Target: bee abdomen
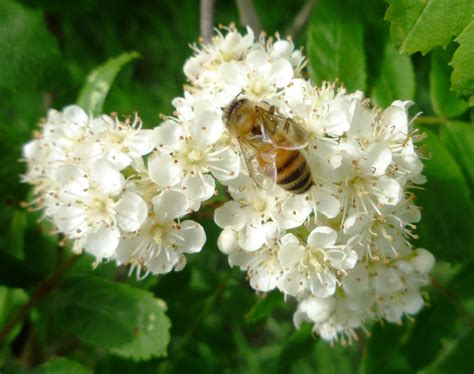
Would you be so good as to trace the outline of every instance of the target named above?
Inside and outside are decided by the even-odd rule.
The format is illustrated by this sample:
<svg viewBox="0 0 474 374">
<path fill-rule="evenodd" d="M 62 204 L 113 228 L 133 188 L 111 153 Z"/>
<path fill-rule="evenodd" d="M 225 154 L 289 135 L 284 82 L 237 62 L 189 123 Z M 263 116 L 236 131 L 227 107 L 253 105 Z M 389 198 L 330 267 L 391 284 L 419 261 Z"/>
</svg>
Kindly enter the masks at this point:
<svg viewBox="0 0 474 374">
<path fill-rule="evenodd" d="M 277 183 L 284 189 L 295 194 L 298 194 L 306 192 L 312 184 L 311 172 L 307 163 L 302 153 L 299 151 L 293 150 L 295 151 L 282 151 L 277 154 Z"/>
</svg>

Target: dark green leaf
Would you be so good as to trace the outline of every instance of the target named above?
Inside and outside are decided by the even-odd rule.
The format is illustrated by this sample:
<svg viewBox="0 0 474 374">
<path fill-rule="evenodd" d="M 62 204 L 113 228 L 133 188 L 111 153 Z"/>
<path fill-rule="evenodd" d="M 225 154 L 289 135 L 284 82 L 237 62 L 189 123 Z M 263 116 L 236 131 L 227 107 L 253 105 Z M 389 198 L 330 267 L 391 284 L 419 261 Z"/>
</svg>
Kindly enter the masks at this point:
<svg viewBox="0 0 474 374">
<path fill-rule="evenodd" d="M 419 225 L 420 245 L 429 249 L 438 259 L 450 261 L 462 261 L 473 255 L 473 234 L 474 234 L 472 217 L 474 213 L 472 203 L 469 197 L 469 191 L 464 177 L 459 166 L 449 152 L 443 145 L 436 134 L 430 131 L 426 131 L 428 136 L 424 143 L 427 153 L 431 158 L 427 160 L 424 172 L 427 178 L 427 182 L 423 187 L 424 189 L 417 192 L 417 202 L 422 208 L 422 219 Z"/>
<path fill-rule="evenodd" d="M 88 75 L 87 80 L 81 91 L 77 101 L 77 104 L 87 110 L 90 110 L 92 113 L 97 115 L 101 113 L 105 99 L 115 79 L 121 68 L 129 62 L 139 57 L 138 52 L 131 52 L 129 53 L 124 53 L 108 61 L 104 64 L 95 69 Z"/>
<path fill-rule="evenodd" d="M 35 374 L 65 374 L 63 373 L 72 374 L 92 374 L 92 371 L 86 368 L 77 362 L 67 358 L 54 358 L 39 367 L 35 372 Z"/>
<path fill-rule="evenodd" d="M 57 44 L 53 36 L 49 33 L 43 20 L 42 13 L 37 11 L 33 11 L 11 0 L 2 0 L 0 3 L 0 44 L 1 48 L 0 59 L 0 87 L 4 87 L 17 89 L 20 85 L 24 90 L 25 86 L 31 87 L 44 77 L 48 69 L 51 70 L 51 65 L 59 56 Z"/>
<path fill-rule="evenodd" d="M 287 373 L 291 367 L 294 362 L 312 352 L 315 343 L 315 339 L 312 335 L 311 331 L 312 327 L 310 324 L 304 324 L 296 331 L 289 337 L 285 344 L 278 360 L 278 373 Z"/>
<path fill-rule="evenodd" d="M 474 129 L 473 124 L 457 121 L 451 121 L 441 128 L 440 136 L 443 143 L 458 163 L 465 175 L 472 192 L 474 188 Z"/>
<path fill-rule="evenodd" d="M 20 289 L 11 289 L 0 285 L 0 329 L 4 327 L 11 319 L 16 311 L 28 301 L 28 294 L 24 291 Z M 17 324 L 6 337 L 5 343 L 11 343 L 21 330 L 22 324 Z M 6 344 L 0 346 L 0 366 L 3 365 L 5 358 L 5 354 L 8 353 L 8 345 Z"/>
<path fill-rule="evenodd" d="M 372 328 L 370 337 L 368 338 L 365 352 L 363 358 L 360 372 L 364 374 L 393 373 L 412 373 L 406 358 L 401 352 L 402 341 L 407 331 L 407 325 L 400 326 L 389 324 L 387 325 L 377 325 Z M 387 350 L 387 343 L 391 347 Z"/>
<path fill-rule="evenodd" d="M 457 36 L 463 29 L 470 20 L 471 16 L 474 12 L 474 2 L 470 1 L 460 0 L 441 1 L 437 0 L 388 0 L 390 5 L 384 18 L 391 23 L 390 31 L 392 40 L 401 53 L 405 53 L 412 54 L 419 51 L 423 54 L 427 53 L 436 46 L 446 46 L 453 36 Z"/>
<path fill-rule="evenodd" d="M 472 68 L 474 65 L 474 21 L 472 21 L 463 31 L 455 41 L 460 45 L 454 54 L 451 64 L 454 70 L 451 77 L 452 87 L 459 95 L 469 97 L 469 105 L 474 107 L 474 69 Z"/>
<path fill-rule="evenodd" d="M 10 287 L 28 288 L 34 286 L 42 277 L 40 273 L 26 262 L 17 258 L 2 250 L 0 250 L 0 284 Z"/>
<path fill-rule="evenodd" d="M 21 210 L 15 210 L 13 216 L 10 229 L 9 238 L 5 250 L 12 255 L 20 259 L 24 259 L 24 243 L 26 227 L 27 221 L 26 212 Z"/>
<path fill-rule="evenodd" d="M 379 74 L 375 81 L 372 96 L 375 102 L 379 105 L 383 107 L 389 106 L 394 100 L 409 100 L 413 99 L 415 90 L 415 77 L 412 63 L 410 57 L 399 53 L 389 40 L 385 46 Z"/>
<path fill-rule="evenodd" d="M 448 48 L 446 51 L 438 47 L 433 52 L 431 55 L 430 82 L 430 95 L 433 108 L 437 115 L 445 117 L 456 117 L 464 113 L 468 108 L 468 104 L 464 101 L 458 98 L 454 93 L 450 91 L 450 76 L 452 72 L 452 68 L 448 64 L 452 57 L 453 48 Z M 452 43 L 449 47 L 453 47 Z"/>
<path fill-rule="evenodd" d="M 270 316 L 273 310 L 284 304 L 282 294 L 279 292 L 271 292 L 263 297 L 258 299 L 257 303 L 253 306 L 251 310 L 247 313 L 245 317 L 247 322 L 251 323 L 255 323 L 260 321 Z"/>
<path fill-rule="evenodd" d="M 307 47 L 310 70 L 313 78 L 318 85 L 324 80 L 331 81 L 339 78 L 349 90 L 364 90 L 366 85 L 366 63 L 363 42 L 363 27 L 355 2 L 339 0 L 324 0 L 319 2 L 310 21 L 307 37 Z"/>
<path fill-rule="evenodd" d="M 122 356 L 137 359 L 144 359 L 166 355 L 167 346 L 170 338 L 169 333 L 170 323 L 164 312 L 166 308 L 165 304 L 162 300 L 154 298 L 151 293 L 122 284 L 91 276 L 78 275 L 67 278 L 56 294 L 55 300 L 57 317 L 61 322 L 64 328 L 83 341 L 100 349 L 105 349 Z"/>
</svg>

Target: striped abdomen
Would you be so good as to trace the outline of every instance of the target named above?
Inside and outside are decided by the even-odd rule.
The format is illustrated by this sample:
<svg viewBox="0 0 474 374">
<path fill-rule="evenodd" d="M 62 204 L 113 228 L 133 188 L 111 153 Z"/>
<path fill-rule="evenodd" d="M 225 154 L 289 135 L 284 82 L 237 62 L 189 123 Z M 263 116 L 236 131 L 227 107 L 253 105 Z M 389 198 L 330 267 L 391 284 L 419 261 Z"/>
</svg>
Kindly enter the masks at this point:
<svg viewBox="0 0 474 374">
<path fill-rule="evenodd" d="M 276 181 L 279 186 L 288 191 L 295 194 L 305 193 L 313 183 L 310 169 L 302 153 L 298 150 L 276 149 L 275 165 L 277 170 L 277 176 Z"/>
</svg>

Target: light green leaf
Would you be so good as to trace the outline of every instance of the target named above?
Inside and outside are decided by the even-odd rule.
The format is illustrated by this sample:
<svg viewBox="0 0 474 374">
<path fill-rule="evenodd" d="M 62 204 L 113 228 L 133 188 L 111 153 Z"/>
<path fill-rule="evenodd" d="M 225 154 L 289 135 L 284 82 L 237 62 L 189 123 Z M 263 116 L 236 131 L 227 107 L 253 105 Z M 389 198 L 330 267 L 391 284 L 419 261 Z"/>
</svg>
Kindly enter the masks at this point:
<svg viewBox="0 0 474 374">
<path fill-rule="evenodd" d="M 31 10 L 11 0 L 1 0 L 0 5 L 0 87 L 15 88 L 33 85 L 45 77 L 52 64 L 59 56 L 56 40 L 48 31 L 41 12 Z"/>
<path fill-rule="evenodd" d="M 35 374 L 65 374 L 63 373 L 72 374 L 92 374 L 92 370 L 87 369 L 76 361 L 66 358 L 54 358 L 39 367 L 35 372 Z"/>
<path fill-rule="evenodd" d="M 450 91 L 450 77 L 452 70 L 448 64 L 452 57 L 453 48 L 449 48 L 446 50 L 439 48 L 434 49 L 431 55 L 430 82 L 430 90 L 431 102 L 434 110 L 437 115 L 445 117 L 456 117 L 464 113 L 468 108 L 468 104 L 464 101 L 458 98 L 455 93 Z M 450 47 L 455 46 L 451 44 Z"/>
<path fill-rule="evenodd" d="M 399 53 L 389 40 L 385 46 L 379 75 L 376 79 L 372 93 L 372 97 L 377 104 L 383 107 L 389 106 L 395 100 L 409 100 L 413 99 L 415 90 L 415 79 L 413 67 L 410 57 Z"/>
<path fill-rule="evenodd" d="M 388 0 L 390 5 L 386 12 L 385 19 L 391 23 L 390 32 L 392 40 L 401 53 L 405 53 L 412 54 L 419 51 L 423 54 L 428 53 L 434 47 L 439 45 L 444 47 L 449 43 L 453 36 L 457 36 L 469 22 L 472 14 L 474 13 L 474 2 L 467 0 L 452 0 L 448 1 L 432 0 Z"/>
<path fill-rule="evenodd" d="M 14 212 L 11 224 L 7 246 L 5 249 L 8 253 L 19 259 L 24 259 L 24 242 L 27 223 L 26 211 L 16 209 Z"/>
<path fill-rule="evenodd" d="M 319 2 L 310 21 L 307 36 L 307 46 L 310 71 L 315 82 L 319 84 L 323 81 L 333 81 L 339 78 L 349 90 L 364 90 L 366 86 L 366 62 L 363 43 L 363 27 L 354 2 L 339 0 L 324 0 Z"/>
<path fill-rule="evenodd" d="M 473 124 L 459 121 L 451 121 L 441 128 L 440 136 L 443 143 L 451 153 L 458 163 L 464 173 L 469 184 L 472 190 L 474 187 L 474 128 Z"/>
<path fill-rule="evenodd" d="M 166 355 L 166 350 L 170 337 L 169 333 L 170 323 L 165 313 L 166 305 L 162 300 L 153 297 L 151 293 L 93 276 L 81 275 L 67 278 L 56 294 L 56 314 L 64 329 L 68 331 L 84 342 L 100 349 L 105 349 L 118 355 L 138 360 L 147 359 Z"/>
<path fill-rule="evenodd" d="M 346 347 L 339 344 L 333 345 L 323 340 L 319 340 L 315 346 L 315 350 L 314 354 L 318 373 L 331 374 L 349 374 L 353 373 L 353 365 L 351 361 L 350 350 Z"/>
<path fill-rule="evenodd" d="M 455 41 L 460 45 L 454 54 L 451 64 L 454 70 L 451 77 L 452 87 L 460 96 L 470 97 L 469 102 L 469 106 L 474 106 L 474 68 L 473 70 L 474 62 L 474 21 L 472 21 L 463 31 Z"/>
<path fill-rule="evenodd" d="M 125 64 L 141 56 L 136 52 L 132 52 L 128 53 L 124 53 L 108 61 L 104 64 L 95 69 L 88 75 L 87 80 L 81 91 L 77 100 L 77 104 L 87 110 L 90 110 L 92 113 L 97 115 L 101 113 L 105 99 L 118 73 Z"/>
<path fill-rule="evenodd" d="M 449 152 L 440 141 L 435 133 L 426 130 L 427 136 L 423 146 L 430 158 L 425 162 L 426 166 L 424 172 L 427 178 L 427 183 L 423 185 L 423 189 L 416 192 L 416 201 L 422 208 L 422 219 L 419 224 L 420 245 L 432 251 L 436 258 L 453 262 L 463 261 L 473 255 L 473 240 L 472 219 L 474 212 L 473 204 L 469 196 L 469 190 L 464 177 L 459 166 Z"/>
</svg>

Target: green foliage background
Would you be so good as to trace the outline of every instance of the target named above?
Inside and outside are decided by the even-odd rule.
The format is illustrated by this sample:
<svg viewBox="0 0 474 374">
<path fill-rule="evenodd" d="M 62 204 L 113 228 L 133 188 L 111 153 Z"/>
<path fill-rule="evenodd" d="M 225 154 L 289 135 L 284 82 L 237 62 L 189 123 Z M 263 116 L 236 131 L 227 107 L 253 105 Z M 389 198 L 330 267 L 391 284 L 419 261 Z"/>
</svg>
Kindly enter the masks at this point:
<svg viewBox="0 0 474 374">
<path fill-rule="evenodd" d="M 115 111 L 124 115 L 137 110 L 148 128 L 159 124 L 159 113 L 172 113 L 171 98 L 181 95 L 185 79 L 181 68 L 190 51 L 187 45 L 198 40 L 199 30 L 199 2 L 195 0 L 172 1 L 120 0 L 0 0 L 0 200 L 0 329 L 5 327 L 29 300 L 38 301 L 32 311 L 21 316 L 0 345 L 0 365 L 2 373 L 91 373 L 222 372 L 412 373 L 468 373 L 474 371 L 474 228 L 473 224 L 474 152 L 473 112 L 474 98 L 474 2 L 467 0 L 391 0 L 387 1 L 319 0 L 305 29 L 295 38 L 295 44 L 306 47 L 310 73 L 316 82 L 340 78 L 349 90 L 362 90 L 382 107 L 397 99 L 413 99 L 416 103 L 412 114 L 423 112 L 414 124 L 428 135 L 424 145 L 428 183 L 417 194 L 417 201 L 423 208 L 423 219 L 419 226 L 419 245 L 431 250 L 438 260 L 428 292 L 429 304 L 414 320 L 406 320 L 403 325 L 369 325 L 370 337 L 361 332 L 360 341 L 348 347 L 331 346 L 312 336 L 309 325 L 295 332 L 291 320 L 293 302 L 284 302 L 280 294 L 254 295 L 241 272 L 230 268 L 215 244 L 218 232 L 211 220 L 199 218 L 209 236 L 202 254 L 190 256 L 188 266 L 181 272 L 139 281 L 127 276 L 127 270 L 108 263 L 94 268 L 90 256 L 76 258 L 51 235 L 47 223 L 37 223 L 40 213 L 27 213 L 19 204 L 28 198 L 28 186 L 19 183 L 21 146 L 28 141 L 48 107 L 59 108 L 76 101 L 97 113 Z M 254 1 L 264 29 L 270 34 L 279 31 L 283 34 L 305 2 L 301 1 Z M 216 23 L 228 24 L 239 19 L 234 1 L 216 0 Z M 96 99 L 92 95 L 99 79 L 111 88 Z M 94 69 L 95 80 L 85 80 Z M 34 300 L 38 294 L 47 296 Z"/>
</svg>

